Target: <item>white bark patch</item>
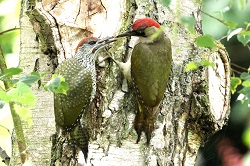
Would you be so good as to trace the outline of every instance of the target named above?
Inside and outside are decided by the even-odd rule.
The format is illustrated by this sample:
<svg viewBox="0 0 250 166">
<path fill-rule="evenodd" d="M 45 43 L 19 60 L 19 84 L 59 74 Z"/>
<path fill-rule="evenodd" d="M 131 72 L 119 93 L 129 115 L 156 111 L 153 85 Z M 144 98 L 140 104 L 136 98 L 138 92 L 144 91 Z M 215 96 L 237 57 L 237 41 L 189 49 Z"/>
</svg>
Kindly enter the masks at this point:
<svg viewBox="0 0 250 166">
<path fill-rule="evenodd" d="M 143 166 L 144 164 L 142 163 L 143 159 L 141 154 L 140 151 L 140 144 L 136 144 L 132 142 L 126 141 L 124 139 L 123 144 L 121 147 L 117 147 L 117 146 L 112 144 L 110 145 L 109 150 L 107 154 L 105 154 L 101 148 L 96 145 L 90 146 L 89 149 L 90 149 L 89 158 L 90 160 L 89 165 L 99 165 L 118 166 L 116 165 L 123 166 Z"/>
<path fill-rule="evenodd" d="M 226 102 L 225 98 L 226 98 L 228 94 L 227 93 L 228 88 L 227 77 L 227 72 L 224 66 L 224 64 L 218 53 L 216 52 L 210 56 L 210 62 L 211 60 L 214 64 L 214 68 L 210 67 L 208 69 L 208 74 L 209 88 L 208 86 L 209 92 L 209 100 L 212 114 L 217 121 L 218 121 L 225 117 L 226 112 L 227 114 L 227 109 L 225 109 Z"/>
<path fill-rule="evenodd" d="M 123 100 L 125 93 L 120 90 L 119 90 L 115 92 L 113 99 L 110 103 L 109 105 L 109 109 L 112 110 L 116 111 L 119 110 L 119 104 L 121 101 L 122 100 Z"/>
</svg>

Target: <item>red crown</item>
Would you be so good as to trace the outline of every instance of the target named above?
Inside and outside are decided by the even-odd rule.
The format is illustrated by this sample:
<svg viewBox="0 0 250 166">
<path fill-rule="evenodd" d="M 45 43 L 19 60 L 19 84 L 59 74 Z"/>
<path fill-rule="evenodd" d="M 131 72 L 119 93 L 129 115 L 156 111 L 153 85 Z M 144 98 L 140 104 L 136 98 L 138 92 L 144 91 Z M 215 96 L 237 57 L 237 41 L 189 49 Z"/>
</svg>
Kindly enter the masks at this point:
<svg viewBox="0 0 250 166">
<path fill-rule="evenodd" d="M 142 18 L 144 19 L 140 19 L 136 20 L 132 26 L 133 31 L 134 30 L 137 30 L 138 28 L 148 26 L 148 27 L 155 26 L 156 28 L 160 28 L 160 24 L 154 20 L 150 18 Z"/>
<path fill-rule="evenodd" d="M 86 37 L 81 40 L 78 44 L 75 50 L 75 54 L 77 52 L 78 48 L 82 46 L 83 44 L 84 43 L 89 40 L 99 40 L 95 37 L 91 37 L 93 36 L 89 37 Z"/>
</svg>

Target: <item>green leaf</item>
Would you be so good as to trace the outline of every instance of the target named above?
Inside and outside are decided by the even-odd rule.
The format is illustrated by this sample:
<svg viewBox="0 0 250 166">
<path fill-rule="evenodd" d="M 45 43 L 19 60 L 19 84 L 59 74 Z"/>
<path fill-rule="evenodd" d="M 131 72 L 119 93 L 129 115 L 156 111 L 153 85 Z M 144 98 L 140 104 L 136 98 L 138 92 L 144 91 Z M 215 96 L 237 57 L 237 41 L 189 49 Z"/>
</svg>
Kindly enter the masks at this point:
<svg viewBox="0 0 250 166">
<path fill-rule="evenodd" d="M 214 67 L 214 63 L 208 60 L 203 60 L 199 63 L 203 66 L 208 67 L 209 66 Z"/>
<path fill-rule="evenodd" d="M 35 97 L 32 91 L 29 86 L 22 82 L 19 82 L 15 85 L 17 85 L 16 88 L 14 88 L 10 89 L 7 93 L 10 98 L 11 101 L 17 103 L 21 103 L 19 104 L 33 106 L 35 105 Z"/>
<path fill-rule="evenodd" d="M 18 100 L 16 100 L 17 102 L 23 105 L 25 105 L 34 106 L 35 104 L 35 97 L 33 93 L 24 93 L 23 95 L 18 98 Z"/>
<path fill-rule="evenodd" d="M 237 0 L 239 9 L 242 10 L 245 8 L 245 0 Z"/>
<path fill-rule="evenodd" d="M 54 92 L 55 90 L 56 89 L 60 86 L 61 80 L 59 76 L 58 76 L 54 78 L 53 79 L 54 74 L 52 77 L 52 79 L 44 86 L 45 90 L 46 90 Z"/>
<path fill-rule="evenodd" d="M 68 84 L 66 83 L 64 78 L 63 77 L 59 75 L 59 76 L 54 74 L 52 77 L 52 79 L 44 86 L 45 90 L 48 90 L 55 93 L 59 93 L 66 94 L 66 93 L 69 88 Z"/>
<path fill-rule="evenodd" d="M 29 74 L 37 76 L 41 78 L 48 74 L 47 72 L 40 73 L 36 72 L 32 72 Z"/>
<path fill-rule="evenodd" d="M 230 0 L 228 4 L 229 7 L 231 8 L 234 4 L 235 0 Z"/>
<path fill-rule="evenodd" d="M 223 24 L 229 28 L 234 29 L 238 26 L 238 23 L 230 21 L 221 20 Z"/>
<path fill-rule="evenodd" d="M 40 76 L 41 77 L 43 77 L 49 73 L 43 72 L 45 73 L 41 73 Z"/>
<path fill-rule="evenodd" d="M 34 106 L 35 102 L 35 97 L 30 87 L 25 84 L 26 83 L 18 82 L 17 85 L 17 90 L 18 94 L 20 97 L 19 101 L 20 101 L 19 103 L 24 104 L 31 105 L 29 106 Z"/>
<path fill-rule="evenodd" d="M 8 103 L 9 102 L 11 98 L 9 97 L 5 91 L 1 90 L 0 91 L 0 99 Z"/>
<path fill-rule="evenodd" d="M 15 104 L 14 103 L 14 108 L 16 112 L 20 117 L 22 119 L 27 122 L 29 127 L 31 127 L 33 123 L 33 120 L 31 118 L 32 112 L 29 108 L 23 107 L 19 106 L 21 105 Z"/>
<path fill-rule="evenodd" d="M 242 86 L 246 87 L 250 87 L 250 80 L 246 80 L 242 82 Z"/>
<path fill-rule="evenodd" d="M 250 87 L 244 87 L 239 91 L 238 92 L 243 94 L 244 96 L 245 94 L 245 99 L 250 99 Z"/>
<path fill-rule="evenodd" d="M 244 24 L 248 26 L 250 26 L 250 22 L 244 21 Z"/>
<path fill-rule="evenodd" d="M 193 62 L 189 62 L 186 66 L 186 71 L 194 70 L 198 69 L 198 65 L 197 64 Z"/>
<path fill-rule="evenodd" d="M 31 72 L 30 74 L 38 77 L 42 77 L 41 76 L 39 73 L 36 72 Z"/>
<path fill-rule="evenodd" d="M 65 82 L 61 82 L 60 86 L 59 87 L 55 92 L 58 93 L 67 94 L 67 92 L 69 89 L 69 87 L 67 83 Z"/>
<path fill-rule="evenodd" d="M 36 82 L 41 79 L 40 76 L 34 75 L 21 75 L 19 81 L 25 83 L 25 84 L 30 86 L 32 84 Z"/>
<path fill-rule="evenodd" d="M 212 36 L 208 35 L 202 35 L 204 36 L 200 36 L 195 39 L 195 42 L 198 47 L 204 47 L 209 48 L 211 49 L 216 47 L 215 41 Z"/>
<path fill-rule="evenodd" d="M 237 36 L 238 41 L 240 41 L 245 47 L 247 45 L 250 40 L 250 36 L 249 35 L 239 34 Z"/>
<path fill-rule="evenodd" d="M 239 87 L 237 86 L 241 84 L 241 79 L 237 77 L 231 77 L 230 85 L 230 89 L 233 95 L 236 91 L 236 88 Z"/>
<path fill-rule="evenodd" d="M 18 68 L 9 68 L 4 70 L 4 75 L 7 77 L 11 77 L 11 76 L 20 74 L 22 71 L 22 69 Z"/>
<path fill-rule="evenodd" d="M 250 36 L 250 31 L 242 31 L 240 34 L 248 36 Z"/>
<path fill-rule="evenodd" d="M 13 85 L 12 86 L 18 82 L 20 80 L 17 78 L 13 78 L 7 81 L 11 81 L 9 82 Z"/>
<path fill-rule="evenodd" d="M 242 72 L 240 76 L 241 79 L 245 80 L 250 79 L 250 75 L 246 72 Z"/>
<path fill-rule="evenodd" d="M 161 0 L 161 2 L 165 7 L 166 5 L 166 7 L 170 5 L 171 1 L 172 0 Z"/>
<path fill-rule="evenodd" d="M 196 22 L 194 17 L 192 16 L 182 16 L 180 19 L 181 24 L 187 28 L 190 32 L 190 33 L 194 34 L 195 32 L 195 28 L 194 30 L 195 24 Z"/>
<path fill-rule="evenodd" d="M 248 146 L 246 147 L 250 147 L 250 129 L 249 128 L 244 131 L 242 136 L 244 144 Z"/>
</svg>

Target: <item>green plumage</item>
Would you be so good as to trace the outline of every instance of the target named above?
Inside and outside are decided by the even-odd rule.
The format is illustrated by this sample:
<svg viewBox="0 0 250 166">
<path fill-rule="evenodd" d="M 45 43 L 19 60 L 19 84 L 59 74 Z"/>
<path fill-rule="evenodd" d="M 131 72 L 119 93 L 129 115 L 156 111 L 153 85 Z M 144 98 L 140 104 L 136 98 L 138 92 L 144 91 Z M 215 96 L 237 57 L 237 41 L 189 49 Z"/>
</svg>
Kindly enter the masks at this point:
<svg viewBox="0 0 250 166">
<path fill-rule="evenodd" d="M 136 91 L 137 100 L 138 104 L 136 118 L 135 116 L 134 126 L 138 136 L 137 142 L 139 142 L 142 130 L 146 133 L 147 140 L 147 144 L 149 144 L 154 127 L 155 116 L 158 111 L 158 107 L 162 100 L 167 86 L 172 64 L 172 58 L 171 43 L 169 39 L 163 33 L 157 40 L 151 43 L 139 43 L 134 47 L 131 58 L 131 75 L 133 82 L 134 87 Z"/>
<path fill-rule="evenodd" d="M 54 108 L 55 118 L 56 124 L 65 129 L 74 127 L 75 124 L 80 115 L 81 115 L 82 111 L 89 102 L 91 94 L 93 88 L 92 85 L 93 81 L 91 78 L 91 72 L 86 69 L 84 69 L 76 59 L 72 58 L 66 60 L 62 62 L 58 68 L 56 70 L 56 74 L 58 74 L 64 77 L 69 86 L 69 90 L 67 91 L 67 95 L 63 94 L 54 94 Z"/>
<path fill-rule="evenodd" d="M 164 37 L 160 42 L 156 42 L 148 44 L 146 43 L 139 43 L 134 47 L 131 59 L 131 73 L 134 83 L 138 89 L 140 95 L 145 104 L 150 107 L 154 107 L 158 105 L 162 99 L 167 86 L 168 81 L 171 68 L 172 61 L 171 44 L 168 38 Z"/>
<path fill-rule="evenodd" d="M 55 73 L 64 77 L 66 82 L 69 86 L 69 89 L 66 94 L 54 94 L 54 109 L 55 119 L 56 125 L 60 127 L 64 131 L 70 134 L 70 138 L 67 137 L 68 141 L 72 143 L 82 151 L 84 155 L 86 162 L 88 154 L 88 147 L 89 137 L 87 119 L 84 115 L 84 111 L 88 111 L 91 103 L 95 97 L 96 93 L 96 72 L 95 63 L 98 51 L 102 48 L 107 44 L 116 40 L 112 39 L 105 39 L 99 40 L 94 37 L 86 37 L 81 40 L 78 45 L 76 49 L 76 53 L 73 58 L 63 61 L 56 70 Z"/>
</svg>

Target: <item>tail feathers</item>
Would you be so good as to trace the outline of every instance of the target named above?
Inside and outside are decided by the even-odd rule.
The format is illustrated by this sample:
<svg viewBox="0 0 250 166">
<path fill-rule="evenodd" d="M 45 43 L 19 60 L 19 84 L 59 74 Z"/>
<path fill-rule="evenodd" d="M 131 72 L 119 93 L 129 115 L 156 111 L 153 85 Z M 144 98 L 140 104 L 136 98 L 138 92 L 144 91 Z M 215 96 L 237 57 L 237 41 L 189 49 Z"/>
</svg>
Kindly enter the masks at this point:
<svg viewBox="0 0 250 166">
<path fill-rule="evenodd" d="M 81 150 L 84 155 L 85 162 L 87 163 L 88 153 L 88 145 L 84 147 L 81 147 Z"/>
<path fill-rule="evenodd" d="M 147 141 L 147 145 L 151 144 L 150 143 L 152 133 L 154 129 L 154 117 L 153 119 L 151 118 L 147 118 L 146 120 L 145 118 L 145 122 L 144 120 L 145 124 L 144 130 L 146 137 Z"/>
<path fill-rule="evenodd" d="M 72 140 L 77 147 L 81 150 L 84 155 L 85 161 L 87 164 L 88 152 L 89 139 L 90 137 L 88 131 L 87 125 L 85 124 L 81 124 L 80 120 L 78 124 L 75 128 L 70 134 L 71 134 Z"/>
<path fill-rule="evenodd" d="M 143 105 L 139 103 L 138 102 L 137 112 L 134 121 L 134 127 L 136 131 L 138 137 L 136 142 L 137 144 L 140 140 L 141 138 L 141 134 L 144 130 L 144 132 L 146 136 L 147 141 L 147 145 L 151 144 L 150 143 L 151 137 L 152 137 L 152 133 L 154 129 L 155 116 L 158 109 L 158 106 L 154 107 L 150 107 Z"/>
<path fill-rule="evenodd" d="M 142 130 L 143 132 L 144 130 L 143 126 L 144 128 L 144 121 L 143 114 L 139 114 L 141 113 L 137 114 L 136 115 L 134 122 L 134 127 L 138 137 L 137 138 L 136 144 L 137 143 L 140 141 L 141 137 Z"/>
</svg>

